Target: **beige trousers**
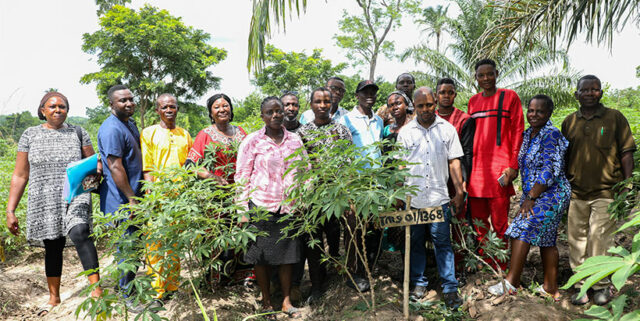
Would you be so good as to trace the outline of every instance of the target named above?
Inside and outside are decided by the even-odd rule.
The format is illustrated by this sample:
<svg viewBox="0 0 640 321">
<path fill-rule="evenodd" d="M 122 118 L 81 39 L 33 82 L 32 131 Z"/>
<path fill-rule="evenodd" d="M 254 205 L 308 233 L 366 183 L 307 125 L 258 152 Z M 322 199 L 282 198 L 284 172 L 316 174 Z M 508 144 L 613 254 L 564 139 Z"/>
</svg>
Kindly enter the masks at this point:
<svg viewBox="0 0 640 321">
<path fill-rule="evenodd" d="M 572 198 L 570 204 L 568 214 L 568 236 L 570 263 L 571 268 L 574 269 L 585 261 L 588 257 L 608 255 L 608 251 L 614 244 L 615 221 L 611 219 L 607 209 L 613 199 L 601 198 L 589 201 Z M 607 287 L 609 283 L 608 277 L 593 285 L 593 290 L 597 290 Z M 575 287 L 581 287 L 582 282 L 578 282 Z"/>
</svg>

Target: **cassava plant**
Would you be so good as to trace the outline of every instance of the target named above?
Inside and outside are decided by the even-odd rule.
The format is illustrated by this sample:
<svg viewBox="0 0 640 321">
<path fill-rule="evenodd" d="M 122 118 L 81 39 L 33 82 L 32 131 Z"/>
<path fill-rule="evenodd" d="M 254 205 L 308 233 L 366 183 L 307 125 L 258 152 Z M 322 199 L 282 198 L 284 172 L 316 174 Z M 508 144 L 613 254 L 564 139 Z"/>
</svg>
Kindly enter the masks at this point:
<svg viewBox="0 0 640 321">
<path fill-rule="evenodd" d="M 173 277 L 180 289 L 193 294 L 194 308 L 201 310 L 204 318 L 208 319 L 207 313 L 201 303 L 199 289 L 208 270 L 220 268 L 221 261 L 219 257 L 224 250 L 243 251 L 258 234 L 257 230 L 249 224 L 240 224 L 236 196 L 237 184 L 221 185 L 214 179 L 199 179 L 196 173 L 203 168 L 195 166 L 190 168 L 172 167 L 151 173 L 156 178 L 154 182 L 145 182 L 143 189 L 146 194 L 138 199 L 139 203 L 129 206 L 130 212 L 121 211 L 112 215 L 101 214 L 94 216 L 95 223 L 94 238 L 107 239 L 106 256 L 113 255 L 113 263 L 100 268 L 102 278 L 99 284 L 104 287 L 104 295 L 98 299 L 88 298 L 76 310 L 76 316 L 85 311 L 93 320 L 117 315 L 125 319 L 130 319 L 124 304 L 123 294 L 112 290 L 104 284 L 116 284 L 122 273 L 135 272 L 142 267 L 145 259 L 151 256 L 160 256 L 159 263 L 144 266 L 164 278 Z M 164 308 L 152 308 L 149 304 L 157 294 L 151 286 L 151 277 L 145 274 L 135 278 L 128 287 L 129 300 L 147 307 L 135 318 L 157 320 L 162 318 L 157 314 Z M 216 169 L 213 155 L 218 151 L 235 154 L 237 144 L 229 149 L 214 145 L 208 145 L 202 167 L 208 169 Z M 169 271 L 180 262 L 187 276 L 183 278 L 178 275 L 168 275 Z M 265 219 L 266 212 L 256 211 L 251 217 L 257 220 Z M 222 170 L 228 173 L 234 169 L 229 167 Z M 214 306 L 212 319 L 217 320 Z M 127 229 L 136 231 L 132 233 L 124 233 Z"/>
<path fill-rule="evenodd" d="M 620 246 L 612 247 L 608 251 L 612 256 L 596 256 L 588 258 L 579 266 L 575 268 L 575 273 L 562 288 L 566 290 L 578 282 L 584 280 L 579 296 L 585 295 L 586 291 L 599 281 L 610 276 L 611 282 L 619 292 L 630 277 L 640 271 L 640 209 L 638 205 L 638 197 L 640 190 L 640 152 L 634 153 L 635 167 L 631 177 L 617 185 L 613 190 L 622 191 L 616 195 L 614 201 L 610 204 L 608 209 L 612 219 L 618 221 L 627 221 L 614 233 L 624 233 L 632 237 L 631 249 Z M 611 302 L 607 307 L 593 306 L 584 313 L 599 320 L 623 321 L 640 319 L 640 309 L 623 314 L 627 300 L 627 296 L 623 294 Z"/>
<path fill-rule="evenodd" d="M 293 211 L 298 214 L 297 218 L 287 229 L 287 234 L 300 236 L 304 234 L 311 235 L 308 242 L 309 246 L 318 247 L 324 252 L 324 261 L 339 266 L 353 283 L 353 276 L 347 265 L 346 255 L 342 257 L 331 257 L 319 239 L 312 236 L 317 227 L 332 218 L 337 218 L 343 225 L 346 233 L 351 236 L 352 246 L 345 246 L 345 252 L 349 247 L 356 252 L 346 254 L 354 255 L 362 262 L 371 287 L 368 301 L 364 293 L 358 293 L 366 303 L 374 318 L 376 313 L 375 280 L 373 276 L 372 266 L 378 253 L 367 253 L 365 243 L 366 234 L 379 227 L 379 214 L 388 211 L 393 211 L 397 200 L 404 199 L 406 195 L 414 192 L 416 188 L 402 184 L 409 175 L 408 170 L 398 170 L 407 163 L 401 160 L 400 153 L 393 152 L 375 160 L 370 156 L 362 155 L 381 147 L 382 143 L 362 148 L 356 147 L 347 141 L 335 141 L 334 145 L 318 149 L 301 160 L 294 162 L 292 167 L 297 169 L 294 186 L 289 190 L 289 198 L 295 202 Z M 353 215 L 355 222 L 355 229 L 348 228 L 347 219 L 348 215 Z M 319 135 L 318 141 L 325 138 Z M 355 233 L 358 229 L 363 233 Z"/>
</svg>

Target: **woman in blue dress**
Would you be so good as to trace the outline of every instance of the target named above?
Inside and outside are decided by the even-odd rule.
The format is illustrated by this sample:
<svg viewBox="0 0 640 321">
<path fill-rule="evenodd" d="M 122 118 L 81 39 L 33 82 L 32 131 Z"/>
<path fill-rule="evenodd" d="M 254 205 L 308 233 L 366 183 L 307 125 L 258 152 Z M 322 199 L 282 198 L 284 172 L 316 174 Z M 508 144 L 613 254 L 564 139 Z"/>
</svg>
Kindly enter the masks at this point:
<svg viewBox="0 0 640 321">
<path fill-rule="evenodd" d="M 571 191 L 569 183 L 564 172 L 565 158 L 568 142 L 557 128 L 553 127 L 550 118 L 553 111 L 553 101 L 547 95 L 536 95 L 529 101 L 526 117 L 530 126 L 523 134 L 523 141 L 518 158 L 522 181 L 523 196 L 520 202 L 520 209 L 514 220 L 508 228 L 505 235 L 511 238 L 511 255 L 510 268 L 503 286 L 502 282 L 490 287 L 489 292 L 495 295 L 501 295 L 506 292 L 515 293 L 520 284 L 520 278 L 527 255 L 531 245 L 540 247 L 544 274 L 544 283 L 536 290 L 542 295 L 551 297 L 556 301 L 559 297 L 557 275 L 559 255 L 556 245 L 558 224 L 568 209 Z"/>
</svg>

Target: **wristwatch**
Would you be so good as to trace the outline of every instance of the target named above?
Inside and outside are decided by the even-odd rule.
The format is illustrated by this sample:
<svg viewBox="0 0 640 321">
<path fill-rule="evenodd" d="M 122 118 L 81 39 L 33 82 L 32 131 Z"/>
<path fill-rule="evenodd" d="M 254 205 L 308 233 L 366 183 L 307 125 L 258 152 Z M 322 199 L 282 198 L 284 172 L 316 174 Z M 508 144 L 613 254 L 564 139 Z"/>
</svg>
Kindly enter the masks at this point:
<svg viewBox="0 0 640 321">
<path fill-rule="evenodd" d="M 531 194 L 526 194 L 524 198 L 526 200 L 530 200 L 535 201 L 539 198 L 537 197 L 533 197 L 529 195 Z"/>
</svg>

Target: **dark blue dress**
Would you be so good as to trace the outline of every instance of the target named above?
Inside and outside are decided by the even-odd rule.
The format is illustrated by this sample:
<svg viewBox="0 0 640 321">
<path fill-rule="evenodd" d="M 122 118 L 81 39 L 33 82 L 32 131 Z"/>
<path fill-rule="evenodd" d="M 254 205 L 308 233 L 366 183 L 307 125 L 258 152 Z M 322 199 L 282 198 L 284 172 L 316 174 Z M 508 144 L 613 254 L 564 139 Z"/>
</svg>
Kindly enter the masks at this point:
<svg viewBox="0 0 640 321">
<path fill-rule="evenodd" d="M 538 133 L 531 139 L 532 128 L 528 128 L 523 134 L 523 141 L 518 158 L 522 181 L 523 197 L 519 204 L 523 204 L 524 198 L 536 183 L 543 184 L 548 187 L 535 202 L 533 209 L 534 214 L 525 219 L 519 213 L 506 231 L 505 236 L 523 241 L 535 246 L 544 247 L 551 247 L 556 245 L 557 231 L 558 224 L 568 209 L 571 192 L 570 184 L 564 173 L 566 151 L 569 143 L 557 128 L 553 127 L 550 120 Z"/>
</svg>

